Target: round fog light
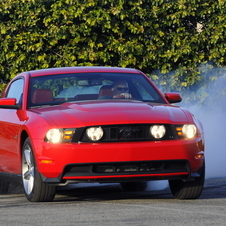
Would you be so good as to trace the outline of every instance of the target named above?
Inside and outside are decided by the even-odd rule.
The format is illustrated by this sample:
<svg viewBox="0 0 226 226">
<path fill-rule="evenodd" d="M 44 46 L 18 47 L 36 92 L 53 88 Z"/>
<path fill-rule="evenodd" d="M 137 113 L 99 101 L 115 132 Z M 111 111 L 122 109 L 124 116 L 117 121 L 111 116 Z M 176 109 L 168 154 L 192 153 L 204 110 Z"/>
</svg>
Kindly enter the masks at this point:
<svg viewBox="0 0 226 226">
<path fill-rule="evenodd" d="M 97 141 L 101 139 L 102 138 L 104 133 L 102 128 L 100 127 L 91 127 L 87 129 L 86 132 L 87 135 L 89 139 L 93 141 Z"/>
<path fill-rule="evenodd" d="M 154 125 L 150 127 L 150 132 L 153 137 L 157 139 L 161 139 L 165 134 L 166 133 L 166 129 L 164 125 Z"/>
</svg>

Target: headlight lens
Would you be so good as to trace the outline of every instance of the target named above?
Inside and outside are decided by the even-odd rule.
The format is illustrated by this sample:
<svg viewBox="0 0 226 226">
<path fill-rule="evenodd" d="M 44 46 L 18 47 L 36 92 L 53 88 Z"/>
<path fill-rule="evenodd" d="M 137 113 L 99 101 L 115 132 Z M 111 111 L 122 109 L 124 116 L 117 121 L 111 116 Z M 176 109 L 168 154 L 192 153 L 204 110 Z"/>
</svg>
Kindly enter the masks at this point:
<svg viewBox="0 0 226 226">
<path fill-rule="evenodd" d="M 51 129 L 47 132 L 46 136 L 47 140 L 48 141 L 52 143 L 60 143 L 62 141 L 63 137 L 63 131 L 60 129 Z"/>
<path fill-rule="evenodd" d="M 100 127 L 91 127 L 87 129 L 86 132 L 87 135 L 89 139 L 93 141 L 97 141 L 101 139 L 102 138 L 104 133 L 102 128 Z"/>
<path fill-rule="evenodd" d="M 185 124 L 184 126 L 183 124 L 182 131 L 183 135 L 187 138 L 190 139 L 194 137 L 196 134 L 196 130 L 197 132 L 195 125 L 191 124 Z"/>
<path fill-rule="evenodd" d="M 164 125 L 154 125 L 150 127 L 150 132 L 153 137 L 157 139 L 161 139 L 165 134 L 166 133 L 166 129 Z"/>
</svg>

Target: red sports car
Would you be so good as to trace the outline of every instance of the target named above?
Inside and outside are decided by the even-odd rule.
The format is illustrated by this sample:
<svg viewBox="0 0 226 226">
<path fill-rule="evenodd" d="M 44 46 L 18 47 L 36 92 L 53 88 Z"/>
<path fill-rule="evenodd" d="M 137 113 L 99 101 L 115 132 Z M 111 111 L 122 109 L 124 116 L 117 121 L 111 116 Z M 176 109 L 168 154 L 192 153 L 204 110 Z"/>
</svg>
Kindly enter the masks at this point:
<svg viewBox="0 0 226 226">
<path fill-rule="evenodd" d="M 21 181 L 28 200 L 33 202 L 53 200 L 56 192 L 56 187 L 71 183 L 88 182 L 121 183 L 122 188 L 129 191 L 144 189 L 147 181 L 158 180 L 169 180 L 169 186 L 174 197 L 181 199 L 194 199 L 199 197 L 202 191 L 205 177 L 204 144 L 204 134 L 202 124 L 187 110 L 171 104 L 181 101 L 181 96 L 177 93 L 168 93 L 162 94 L 149 78 L 139 70 L 113 67 L 65 67 L 24 72 L 16 76 L 8 85 L 2 94 L 0 101 L 0 193 L 7 192 L 10 182 Z"/>
</svg>

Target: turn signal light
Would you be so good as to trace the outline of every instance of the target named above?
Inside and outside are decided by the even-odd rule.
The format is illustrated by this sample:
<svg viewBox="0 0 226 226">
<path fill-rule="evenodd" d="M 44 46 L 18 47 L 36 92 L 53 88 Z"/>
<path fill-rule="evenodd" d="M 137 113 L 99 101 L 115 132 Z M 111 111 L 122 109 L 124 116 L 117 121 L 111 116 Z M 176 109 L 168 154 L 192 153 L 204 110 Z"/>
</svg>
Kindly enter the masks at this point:
<svg viewBox="0 0 226 226">
<path fill-rule="evenodd" d="M 194 156 L 196 157 L 194 158 L 199 159 L 203 159 L 204 158 L 204 154 L 198 154 Z"/>
<path fill-rule="evenodd" d="M 53 160 L 42 160 L 39 162 L 46 164 L 54 163 L 53 162 Z"/>
</svg>

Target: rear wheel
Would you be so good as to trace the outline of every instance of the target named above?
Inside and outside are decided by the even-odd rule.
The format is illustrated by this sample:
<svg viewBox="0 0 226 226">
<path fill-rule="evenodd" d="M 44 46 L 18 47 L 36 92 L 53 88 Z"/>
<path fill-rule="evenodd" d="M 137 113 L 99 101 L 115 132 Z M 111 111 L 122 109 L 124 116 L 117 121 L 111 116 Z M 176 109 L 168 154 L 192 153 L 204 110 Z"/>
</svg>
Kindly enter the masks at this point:
<svg viewBox="0 0 226 226">
<path fill-rule="evenodd" d="M 29 201 L 34 202 L 45 202 L 52 201 L 54 198 L 56 192 L 56 188 L 55 186 L 51 186 L 43 182 L 39 173 L 36 166 L 33 153 L 32 147 L 29 138 L 27 138 L 24 143 L 22 151 L 22 174 L 23 188 L 26 196 Z"/>
<path fill-rule="evenodd" d="M 5 181 L 1 182 L 0 183 L 0 194 L 7 194 L 9 189 L 10 183 L 8 182 L 3 182 Z"/>
<path fill-rule="evenodd" d="M 144 191 L 147 187 L 147 182 L 143 182 L 143 181 L 141 182 L 122 182 L 121 184 L 121 188 L 122 186 L 123 190 L 128 191 Z"/>
<path fill-rule="evenodd" d="M 195 178 L 194 181 L 188 181 L 184 182 L 181 180 L 170 180 L 169 183 L 170 188 L 172 193 L 175 198 L 180 199 L 197 199 L 201 194 L 203 189 L 205 178 L 205 167 L 204 165 L 201 171 L 200 176 L 200 177 Z"/>
</svg>

